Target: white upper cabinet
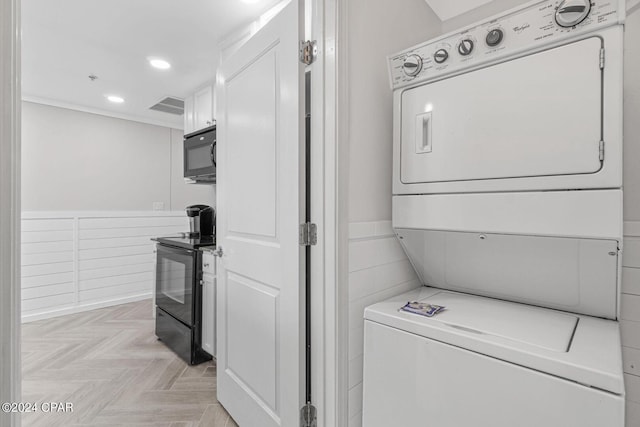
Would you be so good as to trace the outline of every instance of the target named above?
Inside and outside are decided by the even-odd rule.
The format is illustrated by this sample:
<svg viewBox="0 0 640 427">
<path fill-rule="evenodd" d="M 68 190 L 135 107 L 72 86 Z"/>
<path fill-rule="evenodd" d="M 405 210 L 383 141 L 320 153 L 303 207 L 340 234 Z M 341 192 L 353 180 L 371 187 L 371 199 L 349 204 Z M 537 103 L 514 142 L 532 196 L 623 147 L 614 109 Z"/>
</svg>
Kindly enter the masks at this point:
<svg viewBox="0 0 640 427">
<path fill-rule="evenodd" d="M 194 104 L 195 108 L 194 115 L 195 128 L 196 130 L 208 127 L 213 125 L 213 91 L 212 86 L 207 86 L 194 94 Z"/>
<path fill-rule="evenodd" d="M 187 97 L 184 101 L 184 134 L 188 134 L 194 131 L 194 95 Z"/>
<path fill-rule="evenodd" d="M 213 109 L 213 97 L 214 93 L 212 85 L 209 85 L 204 87 L 191 96 L 187 97 L 185 100 L 184 127 L 184 133 L 187 134 L 209 127 L 214 124 Z"/>
</svg>

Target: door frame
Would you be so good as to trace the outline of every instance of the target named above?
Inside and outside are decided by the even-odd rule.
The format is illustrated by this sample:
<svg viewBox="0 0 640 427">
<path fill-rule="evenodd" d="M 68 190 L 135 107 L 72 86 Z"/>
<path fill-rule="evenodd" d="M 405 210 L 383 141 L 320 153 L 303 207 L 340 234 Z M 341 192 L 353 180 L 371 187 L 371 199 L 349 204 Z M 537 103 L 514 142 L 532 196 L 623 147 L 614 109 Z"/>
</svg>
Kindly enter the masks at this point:
<svg viewBox="0 0 640 427">
<path fill-rule="evenodd" d="M 318 426 L 346 426 L 348 421 L 347 397 L 348 393 L 348 296 L 347 291 L 348 233 L 347 211 L 348 171 L 348 135 L 346 131 L 347 92 L 346 85 L 346 49 L 344 45 L 346 0 L 308 0 L 311 8 L 312 38 L 318 41 L 319 51 L 318 59 L 312 66 L 312 144 L 311 185 L 312 221 L 319 225 L 319 244 L 312 251 L 312 296 L 315 308 L 312 312 L 312 338 L 313 366 L 312 373 L 313 403 L 318 409 Z M 0 92 L 2 96 L 0 107 L 0 206 L 0 233 L 3 237 L 0 241 L 0 344 L 3 362 L 0 368 L 0 402 L 20 401 L 21 386 L 20 335 L 20 133 L 21 126 L 20 17 L 20 0 L 0 0 L 0 48 L 3 60 L 0 64 Z M 0 427 L 20 426 L 19 416 L 0 414 Z"/>
<path fill-rule="evenodd" d="M 346 0 L 311 0 L 311 39 L 318 42 L 318 59 L 310 66 L 311 72 L 311 222 L 318 224 L 318 244 L 311 249 L 312 348 L 312 402 L 318 409 L 318 426 L 348 426 L 348 272 L 348 125 L 348 99 L 346 59 Z"/>
<path fill-rule="evenodd" d="M 20 331 L 20 180 L 21 81 L 20 60 L 20 0 L 0 0 L 0 50 L 1 54 L 0 69 L 0 204 L 0 280 L 0 363 L 0 402 L 19 402 L 21 385 Z M 21 425 L 19 414 L 7 414 L 0 410 L 0 427 L 12 427 Z"/>
</svg>

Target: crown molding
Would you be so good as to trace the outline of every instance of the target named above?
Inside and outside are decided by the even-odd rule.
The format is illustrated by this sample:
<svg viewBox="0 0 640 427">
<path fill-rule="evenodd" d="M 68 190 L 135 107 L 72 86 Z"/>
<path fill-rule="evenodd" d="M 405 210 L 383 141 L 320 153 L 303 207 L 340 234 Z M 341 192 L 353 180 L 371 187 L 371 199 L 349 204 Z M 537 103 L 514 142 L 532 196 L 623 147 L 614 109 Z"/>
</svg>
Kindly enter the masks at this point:
<svg viewBox="0 0 640 427">
<path fill-rule="evenodd" d="M 177 125 L 173 122 L 143 117 L 134 115 L 118 113 L 110 111 L 69 103 L 62 101 L 53 100 L 45 98 L 24 94 L 22 96 L 22 101 L 61 108 L 98 115 L 119 119 L 175 129 L 183 130 L 183 126 Z"/>
</svg>

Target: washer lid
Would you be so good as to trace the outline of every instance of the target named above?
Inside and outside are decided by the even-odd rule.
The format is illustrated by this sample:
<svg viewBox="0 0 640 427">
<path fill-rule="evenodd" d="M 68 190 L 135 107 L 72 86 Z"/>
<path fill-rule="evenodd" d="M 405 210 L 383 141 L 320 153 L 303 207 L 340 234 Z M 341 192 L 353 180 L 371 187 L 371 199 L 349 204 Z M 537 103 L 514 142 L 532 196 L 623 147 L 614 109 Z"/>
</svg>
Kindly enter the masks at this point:
<svg viewBox="0 0 640 427">
<path fill-rule="evenodd" d="M 579 315 L 483 297 L 457 293 L 434 288 L 424 287 L 367 307 L 364 314 L 365 319 L 403 331 L 448 344 L 524 367 L 620 395 L 624 395 L 624 386 L 619 323 L 615 321 Z M 419 301 L 446 306 L 446 310 L 431 318 L 399 310 L 408 301 Z"/>
<path fill-rule="evenodd" d="M 420 302 L 444 306 L 447 308 L 433 319 L 449 327 L 480 335 L 499 337 L 507 340 L 557 352 L 566 352 L 570 349 L 571 340 L 578 322 L 578 316 L 498 300 L 442 291 L 427 298 L 421 299 Z"/>
</svg>

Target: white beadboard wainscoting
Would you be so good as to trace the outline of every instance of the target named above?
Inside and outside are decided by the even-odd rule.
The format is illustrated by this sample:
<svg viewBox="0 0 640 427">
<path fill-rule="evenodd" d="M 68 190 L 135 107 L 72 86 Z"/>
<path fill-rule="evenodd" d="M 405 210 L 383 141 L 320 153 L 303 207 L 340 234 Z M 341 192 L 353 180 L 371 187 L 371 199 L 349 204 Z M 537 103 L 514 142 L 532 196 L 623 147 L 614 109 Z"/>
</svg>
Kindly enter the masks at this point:
<svg viewBox="0 0 640 427">
<path fill-rule="evenodd" d="M 188 217 L 182 212 L 145 211 L 141 212 L 54 212 L 23 212 L 22 220 L 22 321 L 26 322 L 99 308 L 152 297 L 155 258 L 152 237 L 171 235 L 189 230 Z"/>
<path fill-rule="evenodd" d="M 362 397 L 364 330 L 363 314 L 365 307 L 420 286 L 418 278 L 392 230 L 390 220 L 380 222 L 367 222 L 351 223 L 349 230 L 349 390 L 349 427 L 360 427 L 362 423 Z"/>
<path fill-rule="evenodd" d="M 627 416 L 626 423 L 627 427 L 635 427 L 640 426 L 640 221 L 625 222 L 623 257 L 622 282 L 621 317 L 622 340 L 627 404 Z"/>
</svg>

